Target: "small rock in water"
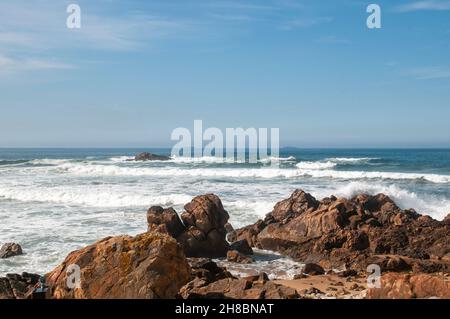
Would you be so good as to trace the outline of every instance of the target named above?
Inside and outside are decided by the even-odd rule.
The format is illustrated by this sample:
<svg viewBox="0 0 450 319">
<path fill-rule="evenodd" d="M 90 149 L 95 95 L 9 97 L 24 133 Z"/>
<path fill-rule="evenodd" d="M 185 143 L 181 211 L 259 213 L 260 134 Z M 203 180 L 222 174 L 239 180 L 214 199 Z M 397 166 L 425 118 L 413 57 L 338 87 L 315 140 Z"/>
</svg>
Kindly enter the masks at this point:
<svg viewBox="0 0 450 319">
<path fill-rule="evenodd" d="M 4 258 L 2 259 L 9 258 L 15 256 L 22 255 L 23 253 L 22 249 L 20 245 L 16 243 L 6 243 L 1 247 L 0 252 L 0 258 Z"/>
<path fill-rule="evenodd" d="M 146 152 L 144 152 L 136 155 L 134 160 L 137 161 L 153 161 L 157 160 L 164 161 L 170 160 L 170 157 L 166 156 L 158 155 Z"/>
<path fill-rule="evenodd" d="M 253 259 L 250 257 L 243 254 L 236 250 L 229 250 L 227 254 L 227 260 L 231 262 L 241 263 L 244 264 L 248 264 L 253 263 Z"/>
<path fill-rule="evenodd" d="M 247 240 L 238 240 L 240 241 L 233 242 L 230 247 L 231 250 L 235 250 L 245 255 L 253 255 L 253 251 L 249 244 Z"/>
</svg>

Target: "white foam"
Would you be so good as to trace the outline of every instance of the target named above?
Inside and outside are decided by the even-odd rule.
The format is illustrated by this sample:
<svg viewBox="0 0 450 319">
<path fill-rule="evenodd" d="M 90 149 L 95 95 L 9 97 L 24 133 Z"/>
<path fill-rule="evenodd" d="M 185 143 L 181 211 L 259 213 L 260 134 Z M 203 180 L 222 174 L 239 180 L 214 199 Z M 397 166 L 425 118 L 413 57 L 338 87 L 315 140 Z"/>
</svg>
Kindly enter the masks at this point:
<svg viewBox="0 0 450 319">
<path fill-rule="evenodd" d="M 30 161 L 30 163 L 34 165 L 56 165 L 54 166 L 60 165 L 66 163 L 68 163 L 72 160 L 66 159 L 35 159 Z"/>
<path fill-rule="evenodd" d="M 297 262 L 287 257 L 281 255 L 277 253 L 258 249 L 254 249 L 255 255 L 251 256 L 255 259 L 255 262 L 250 264 L 242 264 L 229 262 L 225 260 L 215 260 L 220 265 L 225 267 L 234 275 L 243 277 L 253 275 L 258 275 L 262 272 L 265 272 L 271 280 L 280 279 L 292 279 L 296 275 L 302 273 L 304 265 L 303 263 Z"/>
<path fill-rule="evenodd" d="M 379 172 L 375 171 L 371 172 L 367 171 L 347 171 L 325 170 L 299 170 L 299 175 L 309 176 L 319 178 L 351 179 L 379 179 L 402 180 L 423 180 L 434 183 L 443 184 L 450 183 L 450 175 L 445 175 L 421 173 L 410 173 L 388 172 Z"/>
<path fill-rule="evenodd" d="M 79 163 L 65 163 L 57 167 L 59 171 L 76 175 L 99 176 L 181 176 L 206 177 L 251 178 L 291 178 L 308 176 L 318 178 L 327 178 L 356 180 L 361 179 L 380 179 L 403 180 L 423 180 L 434 183 L 450 183 L 450 175 L 429 174 L 415 173 L 352 171 L 342 171 L 323 169 L 290 169 L 268 168 L 197 168 L 190 169 L 188 168 L 150 167 L 121 167 L 113 165 L 106 165 Z"/>
<path fill-rule="evenodd" d="M 352 164 L 363 163 L 370 162 L 368 161 L 379 159 L 377 158 L 366 157 L 356 158 L 338 157 L 334 158 L 330 158 L 324 159 L 327 161 L 344 164 Z"/>
<path fill-rule="evenodd" d="M 245 160 L 240 161 L 232 159 L 232 158 L 221 157 L 209 156 L 204 156 L 202 157 L 172 157 L 170 161 L 168 162 L 179 163 L 236 163 L 234 162 L 241 163 L 245 163 Z"/>
<path fill-rule="evenodd" d="M 116 189 L 92 188 L 84 186 L 64 186 L 52 188 L 38 187 L 29 188 L 19 187 L 0 187 L 0 197 L 11 200 L 15 200 L 25 202 L 45 202 L 70 205 L 81 205 L 93 207 L 130 207 L 143 206 L 147 207 L 154 205 L 168 206 L 183 205 L 191 200 L 192 196 L 184 194 L 158 195 L 149 195 L 144 192 L 138 193 L 131 191 L 121 191 Z"/>
<path fill-rule="evenodd" d="M 330 161 L 326 161 L 328 162 L 300 162 L 296 164 L 296 167 L 300 169 L 313 170 L 317 170 L 328 169 L 333 168 L 337 166 L 337 164 Z"/>
<path fill-rule="evenodd" d="M 240 164 L 249 162 L 248 160 L 223 157 L 204 156 L 202 157 L 174 157 L 168 162 L 181 163 L 240 163 Z M 285 157 L 272 157 L 271 156 L 257 160 L 257 162 L 264 163 L 279 162 L 290 161 L 294 161 L 297 159 L 293 156 Z"/>
<path fill-rule="evenodd" d="M 235 163 L 248 163 L 248 160 L 223 157 L 208 156 L 196 157 L 179 157 L 173 156 L 170 160 L 166 161 L 156 160 L 150 162 L 159 162 L 178 163 L 182 164 L 197 163 L 209 163 L 213 164 L 218 163 L 226 163 L 230 164 Z M 296 161 L 296 157 L 290 156 L 288 157 L 268 157 L 260 159 L 256 162 L 264 163 L 277 162 L 292 161 Z M 129 162 L 130 160 L 134 160 L 134 156 L 119 156 L 110 158 L 110 161 L 119 163 L 122 162 Z"/>
<path fill-rule="evenodd" d="M 406 190 L 396 185 L 380 185 L 364 182 L 352 182 L 341 188 L 337 188 L 333 193 L 337 196 L 350 198 L 358 194 L 365 193 L 365 194 L 374 195 L 381 193 L 387 195 L 393 199 L 399 207 L 406 209 L 413 208 L 419 213 L 428 215 L 436 219 L 441 220 L 450 212 L 450 201 L 444 198 L 439 198 L 432 195 L 419 196 L 417 193 Z"/>
<path fill-rule="evenodd" d="M 270 157 L 264 158 L 259 160 L 259 162 L 263 163 L 280 162 L 295 162 L 296 160 L 297 159 L 293 156 L 288 156 L 290 157 Z"/>
<path fill-rule="evenodd" d="M 110 160 L 112 162 L 118 163 L 123 162 L 127 162 L 135 159 L 135 157 L 133 156 L 119 156 L 115 157 L 111 157 Z"/>
<path fill-rule="evenodd" d="M 83 164 L 73 163 L 62 164 L 57 168 L 59 171 L 76 175 L 95 176 L 172 176 L 185 177 L 183 176 L 200 177 L 218 177 L 241 178 L 264 178 L 291 177 L 300 176 L 298 171 L 293 169 L 263 168 L 242 169 L 234 168 L 196 168 L 190 169 L 186 168 L 154 167 L 121 167 L 113 165 Z"/>
</svg>

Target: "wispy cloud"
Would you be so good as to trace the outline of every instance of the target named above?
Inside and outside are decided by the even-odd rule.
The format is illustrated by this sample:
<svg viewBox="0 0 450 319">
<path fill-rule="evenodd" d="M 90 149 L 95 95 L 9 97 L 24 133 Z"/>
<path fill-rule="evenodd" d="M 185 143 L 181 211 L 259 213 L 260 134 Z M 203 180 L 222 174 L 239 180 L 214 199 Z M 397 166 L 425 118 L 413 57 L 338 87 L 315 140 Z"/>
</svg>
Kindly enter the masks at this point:
<svg viewBox="0 0 450 319">
<path fill-rule="evenodd" d="M 40 70 L 52 70 L 72 68 L 72 64 L 54 60 L 54 55 L 61 55 L 61 60 L 68 59 L 62 52 L 124 51 L 135 50 L 147 46 L 151 46 L 155 40 L 176 34 L 181 30 L 186 31 L 189 27 L 183 21 L 157 16 L 151 16 L 135 11 L 129 14 L 123 13 L 116 15 L 104 15 L 97 7 L 88 5 L 82 6 L 82 24 L 81 29 L 67 29 L 66 24 L 67 15 L 65 5 L 55 1 L 47 0 L 40 1 L 39 11 L 33 6 L 22 0 L 11 2 L 0 2 L 0 69 L 9 73 L 17 71 Z M 83 10 L 87 6 L 89 10 Z"/>
<path fill-rule="evenodd" d="M 306 28 L 310 27 L 331 22 L 333 19 L 330 17 L 317 17 L 313 18 L 298 18 L 288 21 L 284 22 L 281 26 L 280 29 L 289 31 L 294 29 L 301 28 Z"/>
<path fill-rule="evenodd" d="M 72 69 L 75 67 L 72 65 L 60 62 L 54 59 L 34 58 L 24 57 L 26 58 L 16 58 L 3 55 L 0 55 L 0 74 L 5 74 L 14 73 L 22 71 L 39 70 L 63 70 Z"/>
<path fill-rule="evenodd" d="M 235 1 L 213 1 L 209 3 L 209 6 L 215 8 L 239 10 L 263 11 L 269 11 L 276 10 L 277 6 L 266 5 L 258 3 L 245 2 L 239 1 L 241 2 Z"/>
<path fill-rule="evenodd" d="M 347 39 L 341 38 L 337 36 L 333 35 L 328 35 L 330 36 L 323 36 L 316 40 L 317 43 L 326 44 L 347 44 L 352 43 Z"/>
<path fill-rule="evenodd" d="M 434 66 L 432 67 L 426 67 L 414 68 L 408 71 L 407 73 L 417 79 L 422 80 L 428 80 L 439 79 L 450 78 L 450 68 L 448 67 L 444 67 Z"/>
<path fill-rule="evenodd" d="M 212 17 L 214 19 L 226 21 L 235 22 L 247 22 L 255 20 L 255 18 L 249 15 L 243 14 L 211 14 L 210 17 Z"/>
<path fill-rule="evenodd" d="M 405 4 L 397 6 L 395 10 L 399 12 L 408 12 L 417 11 L 428 10 L 439 11 L 450 10 L 450 1 L 428 0 L 424 0 L 422 1 L 418 1 Z"/>
</svg>

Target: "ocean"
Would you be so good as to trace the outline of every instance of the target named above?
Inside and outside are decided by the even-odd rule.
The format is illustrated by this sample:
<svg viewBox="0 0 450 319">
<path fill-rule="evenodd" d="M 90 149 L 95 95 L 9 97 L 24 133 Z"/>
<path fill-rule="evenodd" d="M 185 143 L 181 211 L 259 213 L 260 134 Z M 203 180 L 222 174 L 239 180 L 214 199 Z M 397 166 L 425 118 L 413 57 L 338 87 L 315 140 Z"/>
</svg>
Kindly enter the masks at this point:
<svg viewBox="0 0 450 319">
<path fill-rule="evenodd" d="M 350 197 L 359 193 L 384 193 L 392 197 L 401 208 L 413 208 L 436 219 L 443 219 L 450 211 L 450 149 L 304 149 L 286 148 L 280 150 L 280 158 L 263 159 L 257 163 L 229 163 L 211 157 L 199 158 L 175 158 L 166 162 L 136 162 L 126 161 L 139 152 L 148 151 L 165 155 L 170 155 L 170 149 L 0 149 L 0 243 L 15 242 L 21 244 L 25 253 L 23 256 L 0 260 L 0 276 L 10 273 L 30 272 L 44 274 L 62 262 L 68 253 L 92 243 L 104 237 L 125 234 L 134 235 L 146 231 L 146 210 L 153 205 L 172 206 L 181 214 L 183 205 L 197 195 L 211 193 L 219 195 L 230 216 L 230 221 L 235 228 L 253 223 L 267 214 L 276 202 L 288 197 L 298 187 L 320 198 L 332 195 Z M 258 252 L 256 264 L 244 266 L 251 271 L 270 270 L 273 277 L 291 276 L 298 268 L 298 264 L 286 258 L 266 252 Z M 271 166 L 271 161 L 277 163 L 278 167 Z"/>
</svg>

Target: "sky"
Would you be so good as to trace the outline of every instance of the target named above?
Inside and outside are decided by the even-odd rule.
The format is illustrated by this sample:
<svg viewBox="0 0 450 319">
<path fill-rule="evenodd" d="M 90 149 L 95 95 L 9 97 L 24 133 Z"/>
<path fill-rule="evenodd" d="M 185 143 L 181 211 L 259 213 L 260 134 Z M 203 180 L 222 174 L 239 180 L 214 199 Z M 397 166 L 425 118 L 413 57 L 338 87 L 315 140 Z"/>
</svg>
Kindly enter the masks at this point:
<svg viewBox="0 0 450 319">
<path fill-rule="evenodd" d="M 171 131 L 179 127 L 192 129 L 194 120 L 203 120 L 203 127 L 234 128 L 280 128 L 280 146 L 313 147 L 450 147 L 450 0 L 403 1 L 315 0 L 145 0 L 70 0 L 0 0 L 0 147 L 170 147 L 176 143 L 170 140 Z M 365 10 L 371 2 L 381 6 L 381 29 L 369 29 L 365 23 L 369 14 Z M 81 7 L 81 29 L 67 29 L 67 6 L 74 3 Z"/>
</svg>

